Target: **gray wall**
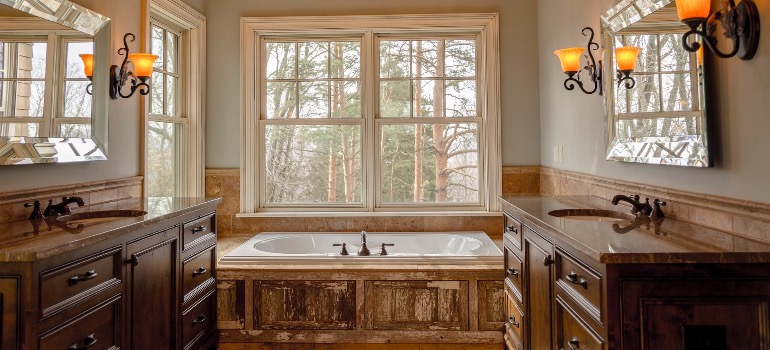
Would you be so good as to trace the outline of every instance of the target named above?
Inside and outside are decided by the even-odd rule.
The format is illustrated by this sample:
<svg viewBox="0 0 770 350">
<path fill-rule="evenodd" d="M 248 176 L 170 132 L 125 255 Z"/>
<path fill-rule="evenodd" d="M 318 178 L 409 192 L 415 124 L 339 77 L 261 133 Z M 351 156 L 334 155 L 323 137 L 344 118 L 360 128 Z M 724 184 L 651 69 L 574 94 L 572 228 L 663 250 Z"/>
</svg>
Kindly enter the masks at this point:
<svg viewBox="0 0 770 350">
<path fill-rule="evenodd" d="M 599 16 L 620 1 L 613 0 L 587 1 L 562 0 L 538 0 L 538 21 L 540 68 L 540 83 L 541 143 L 542 165 L 562 169 L 660 186 L 742 199 L 770 202 L 770 120 L 770 3 L 766 0 L 756 0 L 762 22 L 759 50 L 752 61 L 743 61 L 737 58 L 723 59 L 715 58 L 711 76 L 712 96 L 710 114 L 718 132 L 711 140 L 719 140 L 717 160 L 714 168 L 698 169 L 612 162 L 605 161 L 606 133 L 602 100 L 600 96 L 567 91 L 562 87 L 565 76 L 561 71 L 556 56 L 551 52 L 560 48 L 585 44 L 585 39 L 579 32 L 585 25 L 600 29 Z M 555 163 L 553 153 L 554 145 L 564 145 L 564 163 Z"/>
<path fill-rule="evenodd" d="M 362 15 L 385 14 L 472 12 L 495 12 L 500 14 L 502 95 L 502 124 L 505 131 L 503 145 L 503 164 L 508 165 L 535 165 L 540 163 L 538 93 L 538 72 L 536 24 L 537 18 L 537 5 L 534 1 L 512 0 L 409 0 L 373 1 L 351 0 L 286 0 L 282 1 L 252 0 L 206 0 L 203 5 L 208 27 L 207 58 L 208 62 L 207 81 L 206 168 L 239 168 L 240 139 L 239 56 L 240 17 L 310 15 Z"/>
<path fill-rule="evenodd" d="M 0 166 L 0 192 L 50 186 L 117 178 L 137 175 L 139 171 L 139 149 L 141 140 L 140 127 L 139 98 L 135 97 L 128 99 L 110 100 L 108 106 L 109 112 L 109 160 L 85 163 Z M 112 19 L 112 64 L 119 64 L 121 59 L 116 52 L 116 47 L 126 32 L 140 34 L 140 0 L 105 1 L 101 0 L 74 0 L 74 2 L 94 10 Z M 137 41 L 131 49 L 135 50 L 140 47 Z"/>
</svg>

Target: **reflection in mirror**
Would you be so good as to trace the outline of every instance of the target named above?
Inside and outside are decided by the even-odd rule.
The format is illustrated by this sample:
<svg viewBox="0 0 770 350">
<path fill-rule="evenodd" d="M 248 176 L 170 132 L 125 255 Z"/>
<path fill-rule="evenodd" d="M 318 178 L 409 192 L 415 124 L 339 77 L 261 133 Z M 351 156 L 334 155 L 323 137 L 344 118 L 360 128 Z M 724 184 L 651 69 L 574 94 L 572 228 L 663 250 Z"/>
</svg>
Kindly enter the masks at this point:
<svg viewBox="0 0 770 350">
<path fill-rule="evenodd" d="M 682 35 L 688 28 L 678 20 L 674 0 L 625 0 L 610 10 L 602 17 L 603 43 L 607 68 L 615 65 L 614 49 L 623 46 L 635 46 L 641 49 L 633 76 L 637 83 L 631 90 L 619 85 L 617 78 L 607 83 L 605 101 L 608 122 L 609 140 L 607 159 L 618 161 L 701 167 L 711 166 L 708 152 L 703 84 L 704 79 L 701 55 L 683 50 Z"/>
<path fill-rule="evenodd" d="M 109 52 L 109 19 L 65 0 L 49 0 L 43 5 L 36 1 L 32 4 L 26 0 L 0 0 L 0 14 L 0 105 L 0 165 L 102 160 L 106 158 L 107 132 L 106 111 L 108 70 L 95 65 L 93 96 L 85 92 L 91 82 L 85 75 L 80 54 L 94 54 L 94 61 L 107 64 Z M 29 14 L 40 15 L 44 20 Z M 98 90 L 97 85 L 106 87 Z"/>
</svg>

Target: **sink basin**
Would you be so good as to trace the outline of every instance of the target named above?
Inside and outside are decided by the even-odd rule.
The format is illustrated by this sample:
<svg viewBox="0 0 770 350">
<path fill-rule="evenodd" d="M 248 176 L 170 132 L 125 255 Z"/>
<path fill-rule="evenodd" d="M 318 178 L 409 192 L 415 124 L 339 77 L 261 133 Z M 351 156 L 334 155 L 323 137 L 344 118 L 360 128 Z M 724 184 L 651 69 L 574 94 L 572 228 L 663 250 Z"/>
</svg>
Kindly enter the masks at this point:
<svg viewBox="0 0 770 350">
<path fill-rule="evenodd" d="M 137 210 L 107 210 L 105 211 L 98 211 L 75 213 L 58 217 L 56 220 L 61 222 L 70 223 L 94 224 L 95 223 L 106 222 L 123 218 L 132 217 L 144 216 L 148 212 Z"/>
<path fill-rule="evenodd" d="M 635 216 L 631 214 L 608 210 L 594 209 L 563 209 L 551 211 L 548 214 L 555 217 L 574 220 L 593 221 L 615 222 L 622 221 L 635 221 Z"/>
</svg>

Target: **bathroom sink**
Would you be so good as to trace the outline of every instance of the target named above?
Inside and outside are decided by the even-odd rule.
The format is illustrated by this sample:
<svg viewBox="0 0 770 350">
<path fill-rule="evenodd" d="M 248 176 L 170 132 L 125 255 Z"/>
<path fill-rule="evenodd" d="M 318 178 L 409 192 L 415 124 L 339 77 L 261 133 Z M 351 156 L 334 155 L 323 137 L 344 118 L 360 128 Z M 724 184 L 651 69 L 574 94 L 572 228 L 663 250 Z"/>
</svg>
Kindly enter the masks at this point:
<svg viewBox="0 0 770 350">
<path fill-rule="evenodd" d="M 554 210 L 547 213 L 552 216 L 572 220 L 595 221 L 615 222 L 622 221 L 634 221 L 636 217 L 632 214 L 608 210 L 594 209 L 563 209 L 561 210 Z"/>
<path fill-rule="evenodd" d="M 148 212 L 137 210 L 107 210 L 103 211 L 98 211 L 75 213 L 58 217 L 56 220 L 61 222 L 78 224 L 79 223 L 86 224 L 91 224 L 110 221 L 130 217 L 136 217 L 145 215 Z"/>
</svg>

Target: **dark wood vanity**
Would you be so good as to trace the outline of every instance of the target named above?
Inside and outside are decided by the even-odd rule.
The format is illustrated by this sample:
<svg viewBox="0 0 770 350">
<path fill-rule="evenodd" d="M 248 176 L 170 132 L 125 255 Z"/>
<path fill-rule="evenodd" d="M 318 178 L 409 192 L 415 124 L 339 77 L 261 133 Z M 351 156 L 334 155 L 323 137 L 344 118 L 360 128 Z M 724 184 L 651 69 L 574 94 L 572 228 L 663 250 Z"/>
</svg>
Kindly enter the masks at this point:
<svg viewBox="0 0 770 350">
<path fill-rule="evenodd" d="M 505 214 L 505 291 L 507 307 L 505 341 L 508 349 L 574 349 L 589 350 L 612 349 L 636 350 L 647 349 L 685 350 L 696 349 L 767 349 L 769 345 L 770 245 L 699 226 L 671 219 L 655 222 L 644 222 L 629 231 L 625 226 L 629 222 L 600 222 L 573 220 L 549 216 L 554 209 L 591 208 L 578 200 L 546 197 L 502 197 Z"/>
<path fill-rule="evenodd" d="M 0 237 L 0 300 L 2 341 L 0 349 L 191 349 L 210 348 L 216 344 L 216 231 L 216 205 L 219 199 L 168 198 L 163 200 L 130 200 L 118 205 L 148 211 L 146 215 L 92 224 L 85 222 L 76 234 L 56 227 L 34 234 L 26 220 L 2 224 L 3 233 Z"/>
</svg>

